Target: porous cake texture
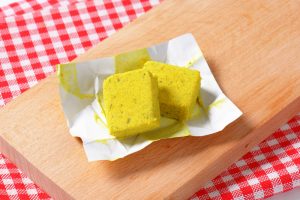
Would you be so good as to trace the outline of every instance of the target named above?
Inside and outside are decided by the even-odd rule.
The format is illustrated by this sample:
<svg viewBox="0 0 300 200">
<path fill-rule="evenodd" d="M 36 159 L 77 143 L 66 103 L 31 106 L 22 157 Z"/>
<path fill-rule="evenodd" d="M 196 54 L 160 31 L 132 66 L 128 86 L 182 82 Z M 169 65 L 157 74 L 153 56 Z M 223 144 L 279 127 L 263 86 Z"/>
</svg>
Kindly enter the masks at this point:
<svg viewBox="0 0 300 200">
<path fill-rule="evenodd" d="M 159 127 L 160 123 L 160 111 L 158 97 L 158 88 L 157 79 L 152 76 L 146 69 L 139 69 L 123 73 L 115 74 L 104 80 L 103 91 L 104 109 L 110 133 L 115 136 L 121 138 L 131 136 Z"/>
<path fill-rule="evenodd" d="M 159 92 L 159 99 L 160 109 L 161 115 L 167 117 L 176 119 L 182 121 L 188 120 L 191 116 L 193 110 L 199 93 L 200 83 L 200 72 L 196 70 L 192 70 L 184 67 L 179 67 L 163 63 L 153 61 L 149 61 L 144 64 L 144 69 L 148 70 L 153 76 L 157 78 L 158 82 Z"/>
</svg>

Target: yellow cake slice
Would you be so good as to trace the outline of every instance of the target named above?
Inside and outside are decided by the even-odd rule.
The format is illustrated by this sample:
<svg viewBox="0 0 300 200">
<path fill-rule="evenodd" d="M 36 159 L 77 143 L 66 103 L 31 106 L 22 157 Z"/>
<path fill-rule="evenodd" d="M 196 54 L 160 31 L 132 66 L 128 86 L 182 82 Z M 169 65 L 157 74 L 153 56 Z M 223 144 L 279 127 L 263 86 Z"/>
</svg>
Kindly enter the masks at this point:
<svg viewBox="0 0 300 200">
<path fill-rule="evenodd" d="M 104 80 L 103 91 L 104 109 L 108 125 L 111 135 L 121 138 L 130 136 L 157 128 L 160 124 L 160 113 L 158 97 L 158 88 L 157 79 L 152 76 L 146 69 L 139 69 L 128 72 L 116 74 L 113 75 Z"/>
<path fill-rule="evenodd" d="M 149 61 L 145 63 L 144 68 L 150 72 L 158 79 L 159 95 L 159 99 L 161 115 L 164 116 L 182 121 L 188 120 L 191 116 L 192 111 L 194 107 L 199 93 L 200 85 L 200 72 L 196 70 L 192 70 L 187 68 L 179 67 L 158 62 L 153 61 Z"/>
</svg>

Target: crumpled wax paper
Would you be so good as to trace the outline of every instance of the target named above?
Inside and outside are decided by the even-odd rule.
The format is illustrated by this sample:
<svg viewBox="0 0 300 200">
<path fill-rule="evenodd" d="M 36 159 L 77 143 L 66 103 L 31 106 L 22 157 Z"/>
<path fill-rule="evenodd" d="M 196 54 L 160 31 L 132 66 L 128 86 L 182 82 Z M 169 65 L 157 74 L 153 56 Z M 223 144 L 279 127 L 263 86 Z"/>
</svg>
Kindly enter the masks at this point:
<svg viewBox="0 0 300 200">
<path fill-rule="evenodd" d="M 222 130 L 226 126 L 238 118 L 242 113 L 221 90 L 216 81 L 197 43 L 192 34 L 185 34 L 168 41 L 142 49 L 109 57 L 77 63 L 60 64 L 57 71 L 60 82 L 59 86 L 60 90 L 61 102 L 71 135 L 82 139 L 84 149 L 89 161 L 104 160 L 115 160 L 123 157 L 138 151 L 155 141 L 160 139 L 189 136 L 203 136 L 215 133 Z M 200 96 L 194 110 L 193 117 L 190 121 L 185 122 L 179 122 L 173 119 L 162 117 L 161 122 L 161 126 L 157 129 L 124 139 L 118 139 L 111 135 L 106 125 L 106 121 L 105 116 L 102 110 L 102 85 L 105 78 L 113 74 L 135 69 L 142 67 L 144 63 L 149 60 L 153 60 L 200 71 L 201 77 L 201 88 L 199 88 Z"/>
</svg>

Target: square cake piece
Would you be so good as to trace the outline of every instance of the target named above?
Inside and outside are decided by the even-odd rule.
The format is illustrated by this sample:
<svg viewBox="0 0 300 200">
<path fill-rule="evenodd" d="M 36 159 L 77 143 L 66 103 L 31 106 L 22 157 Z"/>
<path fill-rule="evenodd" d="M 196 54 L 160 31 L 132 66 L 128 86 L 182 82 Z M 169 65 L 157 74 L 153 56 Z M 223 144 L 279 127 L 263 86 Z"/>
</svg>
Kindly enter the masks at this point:
<svg viewBox="0 0 300 200">
<path fill-rule="evenodd" d="M 152 76 L 146 69 L 139 69 L 128 72 L 116 74 L 113 75 L 104 80 L 103 89 L 104 110 L 111 135 L 121 138 L 130 136 L 157 128 L 160 124 L 160 113 L 158 97 L 158 88 L 157 79 Z"/>
<path fill-rule="evenodd" d="M 192 70 L 187 68 L 175 66 L 163 63 L 152 61 L 147 61 L 144 66 L 145 69 L 152 73 L 152 75 L 158 79 L 159 95 L 159 99 L 161 115 L 164 116 L 182 121 L 188 120 L 190 118 L 198 96 L 200 87 L 200 72 L 196 70 Z"/>
</svg>

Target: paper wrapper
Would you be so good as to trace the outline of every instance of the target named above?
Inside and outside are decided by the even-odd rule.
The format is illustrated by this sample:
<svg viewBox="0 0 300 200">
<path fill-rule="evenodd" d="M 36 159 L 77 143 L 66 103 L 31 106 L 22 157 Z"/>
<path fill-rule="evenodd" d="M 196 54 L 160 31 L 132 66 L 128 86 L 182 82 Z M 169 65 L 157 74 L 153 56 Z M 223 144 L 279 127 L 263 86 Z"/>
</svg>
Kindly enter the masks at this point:
<svg viewBox="0 0 300 200">
<path fill-rule="evenodd" d="M 238 118 L 242 113 L 224 94 L 219 87 L 203 55 L 194 38 L 191 34 L 185 34 L 160 44 L 143 49 L 110 57 L 78 63 L 72 63 L 62 64 L 58 66 L 58 76 L 60 80 L 60 93 L 62 106 L 67 120 L 71 135 L 82 139 L 85 152 L 89 161 L 104 160 L 115 160 L 138 151 L 155 141 L 160 139 L 189 136 L 203 136 L 215 133 L 222 130 L 226 126 Z M 194 111 L 192 120 L 185 123 L 171 119 L 162 117 L 161 122 L 161 127 L 152 131 L 140 134 L 124 139 L 118 139 L 111 135 L 106 125 L 106 119 L 101 107 L 102 97 L 102 85 L 105 78 L 115 73 L 123 72 L 142 67 L 144 63 L 149 60 L 153 60 L 200 71 L 201 77 L 201 88 L 199 88 L 200 97 Z"/>
</svg>

